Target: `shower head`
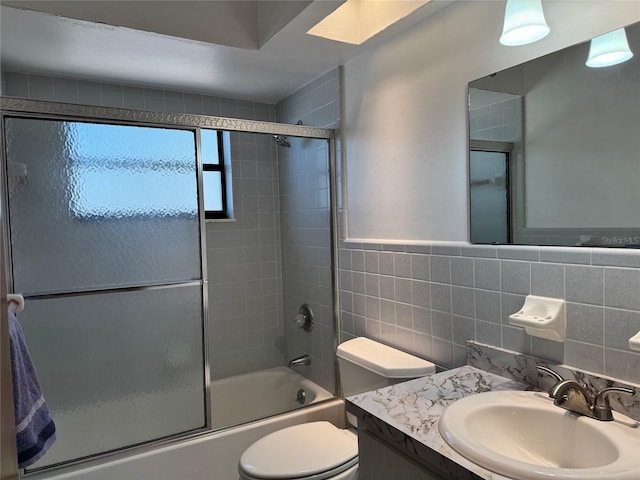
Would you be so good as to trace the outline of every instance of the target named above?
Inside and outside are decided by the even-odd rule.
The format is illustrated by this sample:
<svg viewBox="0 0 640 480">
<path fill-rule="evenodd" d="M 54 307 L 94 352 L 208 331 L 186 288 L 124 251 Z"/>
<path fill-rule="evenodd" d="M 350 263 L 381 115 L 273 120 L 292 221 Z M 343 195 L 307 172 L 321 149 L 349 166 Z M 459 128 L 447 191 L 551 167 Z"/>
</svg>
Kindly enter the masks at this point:
<svg viewBox="0 0 640 480">
<path fill-rule="evenodd" d="M 290 148 L 291 146 L 286 136 L 277 135 L 273 135 L 273 137 L 275 141 L 278 145 L 283 147 Z"/>
</svg>

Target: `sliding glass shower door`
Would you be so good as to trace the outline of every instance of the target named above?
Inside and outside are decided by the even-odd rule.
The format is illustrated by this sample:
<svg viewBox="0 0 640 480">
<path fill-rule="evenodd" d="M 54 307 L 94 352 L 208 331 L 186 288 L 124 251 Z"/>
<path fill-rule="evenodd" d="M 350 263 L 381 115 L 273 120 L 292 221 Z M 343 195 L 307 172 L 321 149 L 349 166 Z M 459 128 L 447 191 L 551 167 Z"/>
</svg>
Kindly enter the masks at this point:
<svg viewBox="0 0 640 480">
<path fill-rule="evenodd" d="M 13 291 L 24 294 L 27 306 L 19 316 L 57 429 L 57 442 L 34 468 L 67 462 L 205 428 L 206 424 L 203 287 L 195 130 L 5 116 L 4 120 L 5 156 L 7 161 Z"/>
</svg>

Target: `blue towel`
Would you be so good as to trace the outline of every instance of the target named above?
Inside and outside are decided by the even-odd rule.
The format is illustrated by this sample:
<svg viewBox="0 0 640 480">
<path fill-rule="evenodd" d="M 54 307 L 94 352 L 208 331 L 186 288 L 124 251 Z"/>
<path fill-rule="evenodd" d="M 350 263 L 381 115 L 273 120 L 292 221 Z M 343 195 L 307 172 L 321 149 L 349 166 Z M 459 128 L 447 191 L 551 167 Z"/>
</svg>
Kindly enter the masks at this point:
<svg viewBox="0 0 640 480">
<path fill-rule="evenodd" d="M 42 393 L 38 379 L 27 348 L 22 330 L 14 313 L 9 311 L 9 325 L 11 360 L 13 380 L 14 406 L 15 410 L 18 462 L 19 468 L 24 468 L 34 463 L 43 456 L 55 440 L 55 424 L 51 418 Z"/>
</svg>

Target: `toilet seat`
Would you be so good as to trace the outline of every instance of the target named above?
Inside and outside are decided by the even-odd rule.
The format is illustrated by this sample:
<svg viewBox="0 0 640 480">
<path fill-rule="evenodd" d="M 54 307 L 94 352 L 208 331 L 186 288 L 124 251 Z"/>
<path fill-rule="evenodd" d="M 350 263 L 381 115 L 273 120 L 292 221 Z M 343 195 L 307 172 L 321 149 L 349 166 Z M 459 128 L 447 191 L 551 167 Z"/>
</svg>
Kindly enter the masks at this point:
<svg viewBox="0 0 640 480">
<path fill-rule="evenodd" d="M 358 457 L 357 437 L 352 431 L 339 429 L 329 422 L 321 421 L 297 425 L 274 432 L 257 441 L 246 450 L 241 457 L 238 470 L 242 478 L 249 480 L 289 479 L 322 480 L 334 477 L 350 469 L 357 469 Z"/>
</svg>

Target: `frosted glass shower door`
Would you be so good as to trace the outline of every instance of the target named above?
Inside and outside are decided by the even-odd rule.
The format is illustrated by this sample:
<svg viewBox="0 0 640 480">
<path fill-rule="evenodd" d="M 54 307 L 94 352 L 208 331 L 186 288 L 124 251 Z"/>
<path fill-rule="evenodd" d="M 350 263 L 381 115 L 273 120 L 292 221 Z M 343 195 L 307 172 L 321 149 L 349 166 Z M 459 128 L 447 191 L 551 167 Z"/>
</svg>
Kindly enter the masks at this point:
<svg viewBox="0 0 640 480">
<path fill-rule="evenodd" d="M 495 243 L 502 244 L 509 243 L 510 235 L 509 200 L 510 193 L 509 186 L 509 157 L 507 152 L 475 151 L 470 152 L 470 191 L 471 227 L 471 242 L 476 243 Z"/>
<path fill-rule="evenodd" d="M 184 130 L 19 118 L 5 118 L 6 162 L 26 165 L 26 175 L 9 177 L 11 242 L 14 267 L 13 275 L 15 291 L 35 294 L 187 281 L 201 278 L 195 143 L 195 132 Z"/>
<path fill-rule="evenodd" d="M 22 164 L 17 171 L 27 173 L 8 177 L 13 290 L 25 295 L 26 307 L 19 317 L 58 431 L 56 444 L 33 468 L 76 460 L 204 428 L 206 424 L 203 334 L 203 298 L 195 132 L 188 130 L 28 118 L 4 117 L 5 155 L 11 173 L 11 163 Z"/>
</svg>

